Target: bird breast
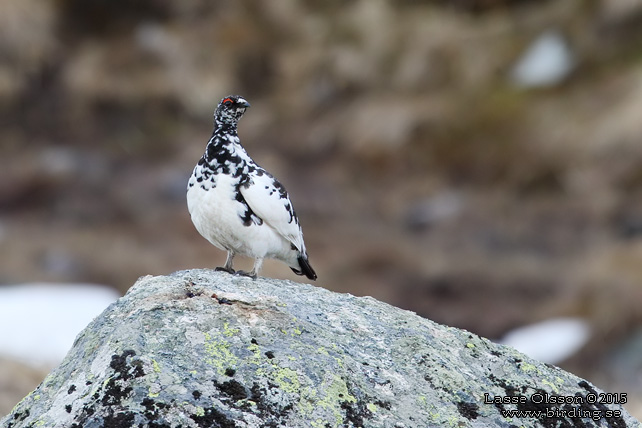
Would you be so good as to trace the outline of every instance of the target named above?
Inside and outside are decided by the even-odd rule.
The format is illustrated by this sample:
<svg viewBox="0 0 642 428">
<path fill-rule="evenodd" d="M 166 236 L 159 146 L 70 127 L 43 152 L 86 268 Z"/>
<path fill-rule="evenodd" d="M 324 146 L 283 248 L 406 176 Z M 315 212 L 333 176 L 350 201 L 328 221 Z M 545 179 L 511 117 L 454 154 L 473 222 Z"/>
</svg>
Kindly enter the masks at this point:
<svg viewBox="0 0 642 428">
<path fill-rule="evenodd" d="M 240 178 L 227 175 L 215 175 L 206 182 L 196 183 L 188 188 L 187 197 L 187 203 L 191 218 L 198 232 L 215 246 L 221 249 L 234 252 L 251 257 L 270 257 L 280 259 L 289 259 L 294 256 L 288 242 L 284 239 L 273 229 L 252 213 L 248 214 L 249 207 L 243 201 L 239 201 L 238 192 Z"/>
</svg>

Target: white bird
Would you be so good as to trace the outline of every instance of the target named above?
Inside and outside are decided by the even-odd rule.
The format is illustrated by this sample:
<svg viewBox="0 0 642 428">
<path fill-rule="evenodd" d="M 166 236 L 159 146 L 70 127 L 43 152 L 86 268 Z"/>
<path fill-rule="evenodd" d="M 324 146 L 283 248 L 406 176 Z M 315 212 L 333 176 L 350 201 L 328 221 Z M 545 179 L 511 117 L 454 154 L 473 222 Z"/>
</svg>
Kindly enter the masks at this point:
<svg viewBox="0 0 642 428">
<path fill-rule="evenodd" d="M 221 100 L 214 114 L 214 130 L 204 154 L 198 162 L 188 182 L 187 202 L 192 221 L 199 233 L 215 246 L 228 252 L 225 265 L 215 269 L 256 278 L 266 257 L 283 261 L 297 274 L 314 280 L 318 277 L 309 262 L 299 222 L 287 192 L 282 184 L 273 176 L 254 162 L 243 147 L 237 134 L 237 123 L 250 105 L 242 96 L 231 95 Z M 238 253 L 255 259 L 252 272 L 233 271 L 233 258 Z"/>
</svg>

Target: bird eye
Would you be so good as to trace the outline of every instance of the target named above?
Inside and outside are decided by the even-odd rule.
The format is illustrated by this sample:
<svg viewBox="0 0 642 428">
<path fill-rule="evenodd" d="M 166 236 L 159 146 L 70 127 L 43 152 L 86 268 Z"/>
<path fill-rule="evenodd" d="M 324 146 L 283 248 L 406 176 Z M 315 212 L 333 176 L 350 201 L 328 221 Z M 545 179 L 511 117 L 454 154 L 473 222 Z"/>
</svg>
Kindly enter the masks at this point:
<svg viewBox="0 0 642 428">
<path fill-rule="evenodd" d="M 225 98 L 227 99 L 224 99 L 222 103 L 224 103 L 222 104 L 228 107 L 232 105 L 233 103 L 233 101 L 229 98 Z"/>
</svg>

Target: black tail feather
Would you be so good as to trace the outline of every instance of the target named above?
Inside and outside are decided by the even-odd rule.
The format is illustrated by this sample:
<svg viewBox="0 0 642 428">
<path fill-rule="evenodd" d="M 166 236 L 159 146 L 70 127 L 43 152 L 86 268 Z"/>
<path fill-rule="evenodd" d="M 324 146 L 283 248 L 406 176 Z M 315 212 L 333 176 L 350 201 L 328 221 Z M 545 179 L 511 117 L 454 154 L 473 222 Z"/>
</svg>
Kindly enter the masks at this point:
<svg viewBox="0 0 642 428">
<path fill-rule="evenodd" d="M 317 275 L 311 266 L 306 256 L 300 255 L 297 260 L 301 269 L 299 270 L 291 268 L 297 275 L 304 275 L 308 278 L 312 280 L 317 280 Z"/>
</svg>

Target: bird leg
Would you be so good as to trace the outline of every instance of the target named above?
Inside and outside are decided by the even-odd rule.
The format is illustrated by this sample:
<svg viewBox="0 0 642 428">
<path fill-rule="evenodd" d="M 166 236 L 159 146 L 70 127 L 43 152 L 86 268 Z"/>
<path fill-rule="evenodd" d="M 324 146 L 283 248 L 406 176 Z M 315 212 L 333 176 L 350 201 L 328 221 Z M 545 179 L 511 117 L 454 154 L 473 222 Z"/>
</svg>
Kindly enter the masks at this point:
<svg viewBox="0 0 642 428">
<path fill-rule="evenodd" d="M 236 254 L 232 251 L 228 251 L 227 254 L 227 258 L 224 266 L 222 267 L 217 267 L 216 266 L 215 271 L 223 271 L 232 274 L 236 273 L 235 272 L 233 268 L 233 259 L 235 255 Z"/>
<path fill-rule="evenodd" d="M 247 276 L 253 279 L 256 279 L 261 268 L 263 263 L 263 258 L 256 258 L 255 261 L 253 268 L 250 272 L 246 272 L 241 270 L 236 272 L 236 275 Z"/>
</svg>

